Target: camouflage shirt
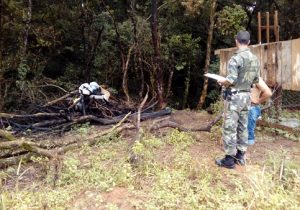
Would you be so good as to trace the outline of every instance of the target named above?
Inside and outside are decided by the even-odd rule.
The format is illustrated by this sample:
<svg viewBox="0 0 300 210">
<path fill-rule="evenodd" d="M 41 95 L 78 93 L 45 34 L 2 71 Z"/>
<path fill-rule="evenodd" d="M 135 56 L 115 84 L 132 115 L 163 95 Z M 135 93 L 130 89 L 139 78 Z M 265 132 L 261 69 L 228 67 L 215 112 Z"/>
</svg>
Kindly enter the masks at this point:
<svg viewBox="0 0 300 210">
<path fill-rule="evenodd" d="M 241 49 L 236 51 L 235 53 L 231 58 L 228 63 L 228 76 L 225 78 L 232 84 L 231 87 L 232 88 L 239 90 L 250 91 L 251 85 L 255 83 L 258 83 L 259 79 L 259 69 L 260 67 L 258 59 L 250 50 L 251 49 L 247 48 L 245 49 Z"/>
</svg>

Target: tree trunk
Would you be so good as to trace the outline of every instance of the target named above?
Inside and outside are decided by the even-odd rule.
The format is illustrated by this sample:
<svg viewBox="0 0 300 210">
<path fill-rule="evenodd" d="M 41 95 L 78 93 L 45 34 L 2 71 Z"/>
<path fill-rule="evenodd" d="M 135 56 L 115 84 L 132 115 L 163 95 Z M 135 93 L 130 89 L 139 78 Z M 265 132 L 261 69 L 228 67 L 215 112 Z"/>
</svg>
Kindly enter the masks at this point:
<svg viewBox="0 0 300 210">
<path fill-rule="evenodd" d="M 0 80 L 1 82 L 1 77 L 3 59 L 2 53 L 3 47 L 3 0 L 0 0 L 0 35 L 1 33 L 0 40 Z"/>
<path fill-rule="evenodd" d="M 85 57 L 88 57 L 84 60 L 86 60 L 85 66 L 85 76 L 86 80 L 90 81 L 92 73 L 91 71 L 92 67 L 94 64 L 95 59 L 97 51 L 98 46 L 101 45 L 102 34 L 104 30 L 104 26 L 102 26 L 102 28 L 97 30 L 97 36 L 95 41 L 91 47 L 90 47 L 91 49 L 89 53 L 86 54 L 89 55 Z"/>
<path fill-rule="evenodd" d="M 190 83 L 190 65 L 189 63 L 188 68 L 187 75 L 185 79 L 185 89 L 183 99 L 183 103 L 182 105 L 183 109 L 186 108 L 188 98 Z"/>
<path fill-rule="evenodd" d="M 84 64 L 81 71 L 81 79 L 82 77 L 85 81 L 86 79 L 86 68 L 85 70 L 86 64 L 85 66 L 86 62 L 86 57 L 87 53 L 86 46 L 85 27 L 86 27 L 85 22 L 86 22 L 85 20 L 85 16 L 86 10 L 85 12 L 84 4 L 81 4 L 81 22 L 82 20 L 81 25 L 81 36 L 83 48 L 83 64 Z"/>
<path fill-rule="evenodd" d="M 121 39 L 118 28 L 117 23 L 114 16 L 111 12 L 107 7 L 104 0 L 101 1 L 109 14 L 112 20 L 114 29 L 116 34 L 117 44 L 120 54 L 121 63 L 122 67 L 122 71 L 123 75 L 122 84 L 123 91 L 126 97 L 126 98 L 128 105 L 131 101 L 131 99 L 129 95 L 128 84 L 128 65 L 130 60 L 131 50 L 133 49 L 129 48 L 128 54 L 127 58 L 125 54 L 124 55 L 124 50 L 123 48 Z"/>
<path fill-rule="evenodd" d="M 129 49 L 125 64 L 125 66 L 123 68 L 123 74 L 122 85 L 124 93 L 125 93 L 126 99 L 127 104 L 130 104 L 131 103 L 131 99 L 129 94 L 128 85 L 128 71 L 129 63 L 131 55 L 131 53 L 134 47 L 134 45 L 132 45 Z"/>
<path fill-rule="evenodd" d="M 31 20 L 32 16 L 32 0 L 28 0 L 28 5 L 27 12 L 24 18 L 24 22 L 26 23 L 23 37 L 23 47 L 21 49 L 21 58 L 22 58 L 21 62 L 25 59 L 27 51 L 28 43 L 28 38 L 30 27 Z"/>
<path fill-rule="evenodd" d="M 173 77 L 175 66 L 175 60 L 174 55 L 172 52 L 171 59 L 171 63 L 170 67 L 169 72 L 168 84 L 166 94 L 166 99 L 168 99 L 169 95 L 170 97 L 172 84 Z"/>
<path fill-rule="evenodd" d="M 210 14 L 210 24 L 208 33 L 207 44 L 207 49 L 206 56 L 204 73 L 208 73 L 210 61 L 211 47 L 212 40 L 213 36 L 214 24 L 215 13 L 216 5 L 217 0 L 212 0 L 212 2 Z M 207 94 L 208 82 L 208 78 L 205 78 L 201 95 L 199 103 L 197 108 L 200 109 L 202 109 L 205 102 L 205 101 Z"/>
<path fill-rule="evenodd" d="M 3 48 L 3 16 L 3 0 L 0 0 L 0 97 L 2 100 L 0 102 L 0 111 L 2 110 L 4 102 L 3 98 L 4 93 L 3 92 L 4 87 L 3 71 L 2 67 L 3 65 L 3 52 L 2 54 Z"/>
<path fill-rule="evenodd" d="M 151 26 L 152 40 L 154 52 L 154 69 L 156 73 L 156 75 L 157 95 L 158 99 L 160 108 L 164 108 L 166 105 L 166 103 L 164 99 L 164 95 L 163 78 L 163 74 L 161 64 L 161 57 L 159 41 L 158 24 L 158 19 L 157 0 L 151 0 L 151 15 L 152 13 L 151 20 Z"/>
<path fill-rule="evenodd" d="M 130 13 L 129 11 L 130 18 L 132 25 L 133 38 L 135 47 L 135 51 L 133 59 L 133 68 L 135 71 L 137 80 L 140 80 L 140 86 L 139 95 L 142 99 L 143 96 L 145 84 L 144 74 L 144 70 L 142 60 L 142 55 L 140 45 L 138 38 L 138 29 L 137 25 L 138 19 L 137 21 L 136 6 L 136 0 L 131 0 L 130 3 Z"/>
</svg>

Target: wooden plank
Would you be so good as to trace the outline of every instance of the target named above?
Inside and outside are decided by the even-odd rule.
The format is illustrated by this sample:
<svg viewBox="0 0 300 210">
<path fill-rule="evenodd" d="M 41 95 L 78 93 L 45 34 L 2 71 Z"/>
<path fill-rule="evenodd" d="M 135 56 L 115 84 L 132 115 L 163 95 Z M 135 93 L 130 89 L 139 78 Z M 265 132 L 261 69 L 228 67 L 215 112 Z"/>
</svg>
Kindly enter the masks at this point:
<svg viewBox="0 0 300 210">
<path fill-rule="evenodd" d="M 261 49 L 262 47 L 259 45 L 252 45 L 254 46 L 250 46 L 250 49 L 252 53 L 256 55 L 259 61 L 259 62 L 261 62 Z M 262 68 L 263 68 L 261 64 L 261 63 L 260 64 L 260 68 L 259 70 L 261 76 Z"/>
<path fill-rule="evenodd" d="M 294 39 L 296 40 L 292 40 L 292 85 L 291 90 L 300 91 L 300 39 Z"/>
<path fill-rule="evenodd" d="M 220 75 L 225 76 L 227 75 L 227 71 L 228 63 L 229 60 L 236 50 L 235 48 L 234 50 L 228 51 L 220 51 Z"/>
<path fill-rule="evenodd" d="M 282 86 L 283 84 L 282 79 L 283 81 L 282 68 L 282 45 L 284 44 L 280 43 L 276 43 L 275 45 L 276 59 L 277 66 L 276 73 L 276 77 L 275 75 L 276 81 L 275 81 L 278 85 Z"/>
<path fill-rule="evenodd" d="M 265 80 L 267 84 L 271 87 L 274 87 L 276 83 L 276 77 L 275 79 L 276 71 L 276 67 L 275 63 L 276 57 L 274 48 L 274 44 L 271 44 L 271 43 L 267 46 L 266 51 L 267 58 L 266 63 L 266 76 Z"/>
<path fill-rule="evenodd" d="M 261 40 L 261 14 L 262 13 L 258 12 L 258 42 L 260 45 L 262 41 Z"/>
<path fill-rule="evenodd" d="M 274 26 L 275 40 L 277 43 L 279 40 L 279 26 L 278 22 L 279 24 L 278 17 L 278 12 L 276 9 L 274 16 Z"/>
<path fill-rule="evenodd" d="M 270 21 L 269 12 L 266 12 L 266 17 L 267 21 L 266 25 L 266 29 L 267 43 L 271 42 L 270 41 L 270 27 L 269 29 L 270 25 Z"/>
<path fill-rule="evenodd" d="M 226 75 L 226 67 L 227 61 L 225 57 L 226 52 L 224 51 L 220 51 L 220 70 L 219 74 L 223 76 Z"/>
<path fill-rule="evenodd" d="M 266 26 L 261 26 L 261 29 L 265 29 L 269 28 L 270 29 L 274 29 L 274 26 L 272 25 L 268 26 L 270 27 Z"/>
<path fill-rule="evenodd" d="M 263 45 L 262 47 L 261 45 L 261 61 L 260 59 L 261 67 L 261 76 L 265 82 L 269 85 L 268 82 L 268 74 L 267 70 L 268 72 L 267 62 L 268 58 L 267 60 L 267 53 L 268 47 L 267 45 Z"/>
<path fill-rule="evenodd" d="M 292 49 L 292 41 L 284 41 L 282 42 L 281 51 L 281 64 L 279 64 L 281 69 L 280 81 L 277 82 L 281 82 L 282 86 L 283 89 L 287 90 L 291 90 L 292 88 L 292 65 L 291 67 L 292 61 L 292 55 L 291 57 Z M 278 77 L 279 79 L 279 74 Z"/>
<path fill-rule="evenodd" d="M 277 76 L 282 74 L 280 74 L 280 69 L 278 64 L 279 56 L 280 55 L 279 50 L 278 50 L 280 46 L 279 47 L 280 43 L 271 43 L 270 46 L 272 58 L 271 56 L 271 63 L 272 79 L 272 84 L 277 84 L 277 80 L 278 80 Z"/>
<path fill-rule="evenodd" d="M 259 72 L 260 77 L 262 72 L 263 66 L 261 63 L 262 54 L 261 52 L 262 46 L 260 45 L 254 45 L 250 47 L 250 49 L 253 54 L 255 54 L 259 61 L 260 67 Z"/>
<path fill-rule="evenodd" d="M 228 68 L 228 62 L 232 56 L 233 56 L 236 51 L 237 50 L 234 50 L 230 51 L 227 55 L 227 70 Z M 228 72 L 226 72 L 226 75 L 228 75 Z"/>
</svg>

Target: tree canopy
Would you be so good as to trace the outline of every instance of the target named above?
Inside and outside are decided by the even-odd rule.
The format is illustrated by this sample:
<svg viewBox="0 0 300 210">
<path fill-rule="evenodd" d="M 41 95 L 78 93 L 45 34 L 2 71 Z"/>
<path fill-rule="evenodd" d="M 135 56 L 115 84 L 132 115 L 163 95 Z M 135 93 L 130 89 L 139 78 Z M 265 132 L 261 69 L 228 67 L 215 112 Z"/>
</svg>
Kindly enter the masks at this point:
<svg viewBox="0 0 300 210">
<path fill-rule="evenodd" d="M 124 0 L 120 1 L 96 0 L 68 0 L 64 1 L 48 0 L 39 1 L 35 0 L 0 0 L 0 110 L 12 110 L 28 108 L 29 103 L 47 101 L 49 97 L 59 94 L 60 90 L 53 85 L 69 90 L 77 88 L 81 83 L 86 82 L 96 81 L 100 84 L 106 84 L 120 96 L 126 98 L 128 102 L 140 99 L 145 93 L 149 84 L 151 97 L 156 97 L 166 104 L 170 104 L 176 108 L 190 107 L 195 108 L 200 97 L 204 79 L 203 77 L 207 47 L 207 40 L 210 23 L 210 11 L 212 0 L 167 0 L 163 1 L 155 0 Z M 215 49 L 234 46 L 234 35 L 241 29 L 249 30 L 252 34 L 251 43 L 257 43 L 257 12 L 279 12 L 280 39 L 285 40 L 299 37 L 300 31 L 300 2 L 295 0 L 270 0 L 266 1 L 242 0 L 229 1 L 219 0 L 216 4 L 214 31 L 211 46 L 211 58 L 209 68 L 210 73 L 218 70 L 218 60 L 213 54 Z M 205 107 L 215 99 L 216 84 L 209 84 Z"/>
</svg>

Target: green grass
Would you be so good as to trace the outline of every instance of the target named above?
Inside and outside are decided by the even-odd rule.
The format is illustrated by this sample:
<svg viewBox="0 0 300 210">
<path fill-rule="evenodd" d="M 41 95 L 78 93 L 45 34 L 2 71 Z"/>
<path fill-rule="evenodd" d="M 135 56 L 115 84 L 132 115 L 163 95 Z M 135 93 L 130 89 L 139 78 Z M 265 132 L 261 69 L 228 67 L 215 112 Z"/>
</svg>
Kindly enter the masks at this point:
<svg viewBox="0 0 300 210">
<path fill-rule="evenodd" d="M 143 134 L 142 138 L 133 145 L 133 150 L 138 158 L 138 162 L 132 165 L 129 161 L 129 156 L 128 142 L 117 136 L 112 136 L 108 139 L 103 139 L 93 148 L 85 147 L 75 151 L 67 153 L 61 163 L 55 188 L 53 184 L 55 175 L 52 163 L 44 159 L 35 159 L 35 161 L 47 169 L 47 175 L 45 179 L 28 184 L 25 188 L 16 187 L 8 189 L 2 187 L 0 201 L 0 209 L 72 209 L 75 200 L 80 200 L 81 192 L 89 190 L 99 193 L 109 192 L 116 188 L 125 188 L 133 197 L 130 203 L 138 209 L 300 209 L 300 172 L 299 161 L 290 159 L 286 151 L 274 154 L 270 151 L 268 159 L 260 166 L 247 166 L 245 173 L 217 168 L 211 162 L 213 157 L 199 158 L 191 155 L 190 148 L 196 143 L 189 133 L 172 130 L 160 139 L 150 134 Z M 21 173 L 16 166 L 0 173 L 2 184 L 17 173 L 21 179 Z M 117 204 L 108 202 L 98 199 L 97 202 L 107 209 L 119 209 Z"/>
</svg>

